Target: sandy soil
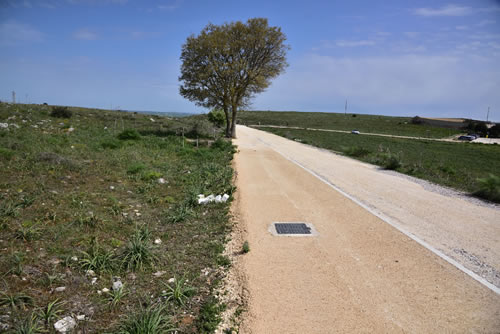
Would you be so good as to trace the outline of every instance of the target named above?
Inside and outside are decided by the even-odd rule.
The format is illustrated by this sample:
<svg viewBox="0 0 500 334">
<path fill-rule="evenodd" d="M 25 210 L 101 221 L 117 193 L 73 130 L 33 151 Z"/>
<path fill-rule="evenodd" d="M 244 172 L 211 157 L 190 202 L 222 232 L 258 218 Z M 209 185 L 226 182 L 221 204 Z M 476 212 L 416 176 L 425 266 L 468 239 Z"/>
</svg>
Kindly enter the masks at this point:
<svg viewBox="0 0 500 334">
<path fill-rule="evenodd" d="M 242 333 L 317 333 L 394 332 L 424 333 L 437 332 L 470 332 L 491 333 L 500 332 L 500 296 L 414 241 L 283 156 L 292 157 L 367 205 L 377 209 L 434 245 L 462 257 L 454 249 L 459 248 L 498 268 L 499 256 L 499 210 L 475 205 L 470 203 L 431 192 L 407 179 L 381 172 L 372 166 L 341 157 L 260 131 L 239 126 L 237 144 L 240 151 L 236 156 L 239 220 L 250 244 L 251 251 L 242 257 L 241 266 L 245 272 L 248 295 L 248 315 L 242 327 Z M 277 237 L 268 232 L 269 224 L 278 221 L 298 221 L 312 223 L 320 234 L 315 237 Z"/>
</svg>

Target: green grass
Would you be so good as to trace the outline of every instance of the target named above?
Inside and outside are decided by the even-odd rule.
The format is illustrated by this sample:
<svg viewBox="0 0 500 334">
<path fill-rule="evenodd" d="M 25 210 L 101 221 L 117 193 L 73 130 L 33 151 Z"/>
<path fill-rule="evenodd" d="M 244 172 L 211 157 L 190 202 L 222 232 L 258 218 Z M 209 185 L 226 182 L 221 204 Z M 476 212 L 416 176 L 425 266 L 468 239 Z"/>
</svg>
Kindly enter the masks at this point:
<svg viewBox="0 0 500 334">
<path fill-rule="evenodd" d="M 197 322 L 185 323 L 180 320 L 188 314 L 197 319 L 205 302 L 211 299 L 216 288 L 221 252 L 213 252 L 213 243 L 224 246 L 231 228 L 229 210 L 230 202 L 200 206 L 192 199 L 199 194 L 233 194 L 231 163 L 234 149 L 230 142 L 219 140 L 212 144 L 215 129 L 203 115 L 179 119 L 114 111 L 69 107 L 71 118 L 51 118 L 51 106 L 29 105 L 13 105 L 0 103 L 0 122 L 16 123 L 20 128 L 0 129 L 0 249 L 5 249 L 0 259 L 0 274 L 3 284 L 0 297 L 0 315 L 12 311 L 12 317 L 4 321 L 12 328 L 20 327 L 23 320 L 45 308 L 51 329 L 58 314 L 53 289 L 64 285 L 66 289 L 57 302 L 64 303 L 64 314 L 88 314 L 84 332 L 133 332 L 134 324 L 146 324 L 148 319 L 163 319 L 184 333 L 198 333 Z M 190 277 L 189 286 L 196 290 L 189 300 L 182 298 L 182 303 L 161 301 L 170 307 L 160 309 L 154 308 L 168 279 L 175 276 Z M 128 289 L 112 296 L 97 293 L 118 276 Z M 204 268 L 212 268 L 210 278 L 201 274 Z M 154 277 L 155 271 L 166 271 L 162 277 Z M 92 284 L 92 276 L 87 270 L 94 270 L 96 282 Z M 189 138 L 202 139 L 198 147 Z M 163 240 L 161 244 L 153 243 L 156 238 Z M 164 183 L 157 182 L 160 177 L 164 179 Z M 24 299 L 27 293 L 31 299 Z"/>
<path fill-rule="evenodd" d="M 302 130 L 267 128 L 264 130 L 292 139 L 300 139 L 302 142 L 344 154 L 369 163 L 375 164 L 387 169 L 391 169 L 436 183 L 471 193 L 475 193 L 493 201 L 500 202 L 494 194 L 498 194 L 499 185 L 490 179 L 483 181 L 479 181 L 491 175 L 498 175 L 498 166 L 500 166 L 500 146 L 483 144 L 428 141 L 356 135 L 348 134 Z"/>
<path fill-rule="evenodd" d="M 244 111 L 239 114 L 239 118 L 240 124 L 251 125 L 257 124 L 268 125 L 288 126 L 304 128 L 311 128 L 341 130 L 345 131 L 358 130 L 363 133 L 374 133 L 432 138 L 441 138 L 448 137 L 461 132 L 460 130 L 420 125 L 411 124 L 411 117 L 394 117 L 374 115 L 356 114 L 354 118 L 352 114 L 306 112 L 283 112 L 261 111 Z"/>
</svg>

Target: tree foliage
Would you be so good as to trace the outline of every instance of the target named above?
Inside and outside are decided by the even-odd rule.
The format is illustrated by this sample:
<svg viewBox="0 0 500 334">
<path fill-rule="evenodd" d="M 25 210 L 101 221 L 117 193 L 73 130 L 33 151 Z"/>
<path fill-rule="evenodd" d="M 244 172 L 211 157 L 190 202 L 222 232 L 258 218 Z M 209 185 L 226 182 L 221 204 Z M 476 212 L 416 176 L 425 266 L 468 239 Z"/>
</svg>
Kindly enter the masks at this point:
<svg viewBox="0 0 500 334">
<path fill-rule="evenodd" d="M 236 116 L 239 109 L 248 104 L 250 99 L 256 94 L 265 90 L 270 84 L 272 79 L 282 73 L 287 65 L 286 56 L 289 46 L 284 44 L 286 37 L 279 27 L 270 27 L 266 18 L 253 18 L 244 23 L 239 21 L 220 25 L 208 24 L 198 36 L 191 35 L 182 47 L 181 59 L 182 61 L 180 81 L 181 81 L 180 94 L 200 106 L 211 108 L 217 108 L 223 110 L 226 118 L 226 137 L 235 137 Z"/>
</svg>

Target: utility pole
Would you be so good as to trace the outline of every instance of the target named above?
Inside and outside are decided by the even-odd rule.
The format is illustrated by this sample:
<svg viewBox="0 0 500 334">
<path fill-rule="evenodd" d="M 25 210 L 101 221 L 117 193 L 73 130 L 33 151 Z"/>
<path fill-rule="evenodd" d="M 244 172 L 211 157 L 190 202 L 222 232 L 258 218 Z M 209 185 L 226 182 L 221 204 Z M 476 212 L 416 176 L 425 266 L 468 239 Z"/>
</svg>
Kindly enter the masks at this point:
<svg viewBox="0 0 500 334">
<path fill-rule="evenodd" d="M 16 94 L 15 91 L 12 91 L 12 100 L 13 102 L 11 103 L 15 104 L 16 103 L 16 99 L 14 98 L 16 98 Z"/>
<path fill-rule="evenodd" d="M 488 107 L 487 116 L 486 122 L 488 122 L 489 118 L 490 107 Z"/>
<path fill-rule="evenodd" d="M 346 116 L 347 108 L 347 100 L 346 98 L 345 107 L 345 114 Z"/>
</svg>

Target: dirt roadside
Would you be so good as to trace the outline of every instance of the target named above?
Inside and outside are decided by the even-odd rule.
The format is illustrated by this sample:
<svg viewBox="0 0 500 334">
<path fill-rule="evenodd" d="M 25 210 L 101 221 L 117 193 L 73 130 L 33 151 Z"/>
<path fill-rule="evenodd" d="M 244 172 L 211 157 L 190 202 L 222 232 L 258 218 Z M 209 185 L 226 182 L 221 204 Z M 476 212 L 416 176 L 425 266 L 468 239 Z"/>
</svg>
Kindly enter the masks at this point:
<svg viewBox="0 0 500 334">
<path fill-rule="evenodd" d="M 239 126 L 237 143 L 240 152 L 236 156 L 239 220 L 246 231 L 251 251 L 242 258 L 241 267 L 245 271 L 248 296 L 248 315 L 242 327 L 241 333 L 318 333 L 351 332 L 469 332 L 494 333 L 500 330 L 500 297 L 459 270 L 370 213 L 271 149 L 269 145 L 276 144 L 283 151 L 287 145 L 281 138 Z M 269 224 L 279 221 L 299 221 L 312 223 L 319 232 L 318 237 L 275 237 L 268 232 Z M 341 169 L 314 153 L 294 152 L 317 164 L 332 170 Z M 306 146 L 291 142 L 289 154 Z M 361 175 L 352 179 L 359 185 L 364 181 Z M 352 164 L 347 164 L 344 169 L 353 170 Z"/>
</svg>

